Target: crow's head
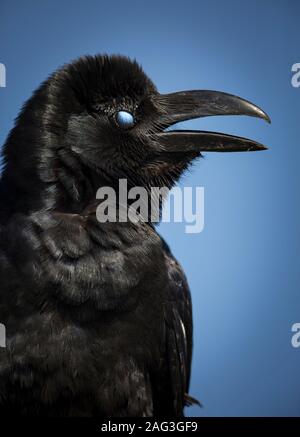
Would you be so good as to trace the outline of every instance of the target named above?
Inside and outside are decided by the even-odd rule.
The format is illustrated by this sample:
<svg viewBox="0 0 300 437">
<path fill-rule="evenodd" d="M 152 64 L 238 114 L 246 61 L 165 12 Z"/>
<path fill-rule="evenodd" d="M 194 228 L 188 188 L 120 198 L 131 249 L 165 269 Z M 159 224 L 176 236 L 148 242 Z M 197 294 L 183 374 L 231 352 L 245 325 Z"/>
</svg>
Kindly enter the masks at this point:
<svg viewBox="0 0 300 437">
<path fill-rule="evenodd" d="M 42 85 L 28 102 L 21 113 L 4 149 L 6 165 L 4 178 L 10 179 L 15 191 L 26 197 L 27 190 L 31 187 L 31 193 L 36 193 L 36 204 L 42 203 L 47 208 L 62 207 L 76 211 L 84 209 L 95 194 L 100 185 L 115 185 L 119 179 L 126 178 L 129 184 L 148 187 L 165 185 L 172 186 L 193 159 L 199 157 L 204 151 L 227 152 L 264 150 L 264 146 L 248 139 L 217 133 L 198 131 L 166 130 L 174 124 L 186 120 L 200 117 L 218 115 L 247 115 L 269 120 L 268 116 L 259 108 L 251 103 L 236 96 L 214 91 L 185 91 L 169 94 L 160 94 L 136 62 L 117 56 L 87 56 L 59 69 Z"/>
</svg>

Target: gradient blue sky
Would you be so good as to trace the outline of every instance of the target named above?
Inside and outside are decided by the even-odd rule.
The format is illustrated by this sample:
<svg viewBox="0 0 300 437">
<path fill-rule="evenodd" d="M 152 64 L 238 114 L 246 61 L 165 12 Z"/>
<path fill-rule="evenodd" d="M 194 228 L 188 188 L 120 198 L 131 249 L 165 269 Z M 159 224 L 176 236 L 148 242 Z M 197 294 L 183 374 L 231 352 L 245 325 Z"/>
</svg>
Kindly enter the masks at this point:
<svg viewBox="0 0 300 437">
<path fill-rule="evenodd" d="M 204 409 L 190 408 L 186 414 L 204 416 L 259 415 L 300 415 L 300 349 L 291 348 L 291 324 L 300 321 L 299 221 L 300 217 L 299 132 L 300 90 L 291 86 L 291 65 L 300 61 L 299 32 L 300 4 L 298 0 L 182 1 L 78 1 L 26 1 L 0 0 L 0 61 L 7 66 L 7 88 L 0 88 L 0 144 L 4 141 L 22 104 L 45 77 L 58 66 L 82 54 L 119 53 L 135 57 L 154 81 L 161 92 L 200 88 L 217 89 L 240 95 L 262 106 L 272 118 L 271 127 L 261 120 L 233 117 L 196 120 L 186 124 L 193 128 L 222 131 L 252 138 L 262 142 L 270 147 L 268 152 L 237 154 L 207 154 L 182 180 L 183 185 L 205 187 L 205 230 L 197 235 L 185 234 L 183 224 L 161 225 L 161 232 L 184 267 L 192 290 L 195 328 L 193 369 L 191 393 L 202 401 Z"/>
</svg>

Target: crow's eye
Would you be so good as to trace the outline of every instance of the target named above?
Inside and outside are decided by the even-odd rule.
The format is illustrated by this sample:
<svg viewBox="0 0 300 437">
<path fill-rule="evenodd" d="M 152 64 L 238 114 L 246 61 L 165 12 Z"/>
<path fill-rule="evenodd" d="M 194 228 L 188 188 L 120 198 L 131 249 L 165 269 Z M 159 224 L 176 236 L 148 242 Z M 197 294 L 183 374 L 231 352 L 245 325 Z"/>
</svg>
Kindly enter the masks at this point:
<svg viewBox="0 0 300 437">
<path fill-rule="evenodd" d="M 115 116 L 116 118 L 117 124 L 122 128 L 130 128 L 134 126 L 135 122 L 134 116 L 130 113 L 126 111 L 118 111 Z"/>
</svg>

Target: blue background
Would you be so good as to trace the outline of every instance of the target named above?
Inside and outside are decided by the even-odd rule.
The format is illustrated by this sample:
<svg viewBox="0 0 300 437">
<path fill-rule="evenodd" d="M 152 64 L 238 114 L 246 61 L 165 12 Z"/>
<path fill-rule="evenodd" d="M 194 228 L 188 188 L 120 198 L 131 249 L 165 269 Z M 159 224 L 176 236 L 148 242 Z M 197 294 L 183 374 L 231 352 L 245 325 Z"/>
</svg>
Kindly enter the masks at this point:
<svg viewBox="0 0 300 437">
<path fill-rule="evenodd" d="M 260 120 L 243 117 L 211 118 L 187 122 L 189 127 L 222 131 L 259 140 L 270 147 L 268 152 L 236 154 L 206 154 L 183 179 L 184 186 L 205 186 L 205 230 L 195 235 L 185 234 L 183 224 L 163 224 L 160 229 L 185 269 L 192 289 L 195 327 L 193 372 L 190 392 L 202 401 L 204 408 L 190 408 L 186 414 L 206 416 L 223 415 L 300 415 L 300 350 L 291 347 L 291 324 L 300 321 L 299 254 L 299 197 L 300 193 L 299 158 L 299 126 L 300 90 L 291 86 L 291 65 L 300 61 L 299 15 L 300 5 L 298 0 L 207 1 L 90 1 L 22 1 L 0 0 L 0 61 L 7 66 L 7 88 L 0 89 L 0 143 L 4 141 L 22 104 L 45 77 L 58 66 L 82 54 L 119 53 L 137 58 L 161 92 L 200 88 L 217 89 L 240 95 L 263 107 L 273 119 L 271 127 Z"/>
</svg>

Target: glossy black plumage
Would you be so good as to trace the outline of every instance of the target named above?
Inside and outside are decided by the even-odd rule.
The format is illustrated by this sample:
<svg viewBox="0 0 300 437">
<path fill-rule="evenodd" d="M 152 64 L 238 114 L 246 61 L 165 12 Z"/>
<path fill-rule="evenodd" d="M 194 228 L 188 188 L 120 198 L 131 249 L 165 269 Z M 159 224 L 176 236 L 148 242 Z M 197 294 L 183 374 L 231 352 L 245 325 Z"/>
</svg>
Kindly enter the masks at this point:
<svg viewBox="0 0 300 437">
<path fill-rule="evenodd" d="M 108 185 L 118 190 L 118 180 L 126 177 L 129 187 L 142 186 L 149 190 L 153 186 L 173 186 L 192 160 L 200 156 L 210 136 L 187 133 L 186 151 L 182 133 L 162 133 L 163 129 L 179 120 L 198 116 L 222 114 L 243 114 L 266 118 L 266 114 L 250 103 L 229 95 L 207 92 L 180 93 L 162 96 L 136 63 L 122 57 L 95 56 L 82 58 L 58 70 L 37 90 L 21 111 L 3 149 L 4 167 L 0 182 L 0 322 L 6 325 L 7 347 L 0 349 L 0 413 L 8 415 L 82 416 L 182 416 L 185 403 L 194 402 L 188 395 L 192 349 L 192 317 L 190 293 L 184 273 L 151 223 L 99 223 L 95 216 L 97 188 Z M 210 151 L 216 141 L 216 151 L 229 150 L 263 150 L 263 146 L 249 140 L 220 136 L 209 141 Z M 116 112 L 122 110 L 134 113 L 135 125 L 130 129 L 122 129 L 116 122 Z M 208 100 L 214 98 L 210 109 Z M 176 106 L 183 109 L 176 114 Z"/>
<path fill-rule="evenodd" d="M 139 182 L 135 167 L 146 158 L 133 149 L 123 158 L 121 149 L 130 139 L 106 119 L 98 127 L 92 107 L 108 102 L 117 106 L 116 99 L 130 106 L 155 89 L 136 64 L 124 58 L 88 57 L 63 68 L 44 83 L 24 107 L 4 147 L 5 168 L 0 182 L 1 226 L 0 276 L 1 280 L 0 305 L 0 321 L 6 325 L 8 347 L 0 349 L 0 412 L 10 415 L 117 416 L 181 415 L 190 372 L 191 324 L 190 299 L 184 276 L 152 226 L 148 224 L 98 224 L 93 213 L 84 212 L 95 201 L 95 189 L 109 182 L 112 186 L 120 176 L 127 176 L 127 160 L 132 162 L 128 167 L 129 176 Z M 181 311 L 187 325 L 187 340 L 181 329 L 179 318 Z M 80 156 L 71 148 L 75 145 L 82 148 L 84 156 Z M 144 183 L 144 176 L 141 172 L 140 180 Z"/>
</svg>

